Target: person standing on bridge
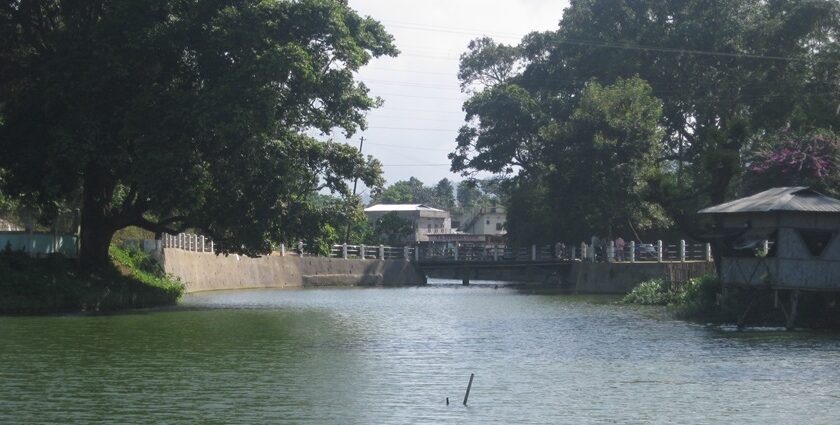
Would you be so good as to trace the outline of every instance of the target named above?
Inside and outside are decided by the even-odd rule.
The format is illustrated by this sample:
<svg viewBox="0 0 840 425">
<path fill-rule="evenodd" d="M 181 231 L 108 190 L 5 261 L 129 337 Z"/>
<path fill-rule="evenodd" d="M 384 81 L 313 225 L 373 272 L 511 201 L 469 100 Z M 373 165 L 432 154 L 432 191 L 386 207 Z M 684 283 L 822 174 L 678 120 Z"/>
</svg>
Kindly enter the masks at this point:
<svg viewBox="0 0 840 425">
<path fill-rule="evenodd" d="M 618 261 L 624 261 L 625 257 L 624 252 L 625 245 L 625 241 L 619 236 L 615 241 L 616 256 L 618 259 Z"/>
</svg>

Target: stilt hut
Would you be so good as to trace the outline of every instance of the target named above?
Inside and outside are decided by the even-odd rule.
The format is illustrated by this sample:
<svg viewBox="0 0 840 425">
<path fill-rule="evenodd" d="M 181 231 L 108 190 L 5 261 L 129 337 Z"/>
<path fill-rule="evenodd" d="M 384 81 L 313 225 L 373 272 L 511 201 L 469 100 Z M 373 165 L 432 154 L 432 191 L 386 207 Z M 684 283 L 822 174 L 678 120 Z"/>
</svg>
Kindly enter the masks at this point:
<svg viewBox="0 0 840 425">
<path fill-rule="evenodd" d="M 806 187 L 783 187 L 770 189 L 754 195 L 700 210 L 699 213 L 719 215 L 725 232 L 729 235 L 723 243 L 721 278 L 724 285 L 761 285 L 781 289 L 832 291 L 840 290 L 840 210 L 840 200 L 820 194 Z"/>
<path fill-rule="evenodd" d="M 791 292 L 791 310 L 786 312 L 790 326 L 794 318 L 799 291 L 840 291 L 840 204 L 840 200 L 823 195 L 806 187 L 781 187 L 767 190 L 754 195 L 700 210 L 700 214 L 717 215 L 726 235 L 720 245 L 721 270 L 721 281 L 725 288 L 734 286 L 773 289 L 777 297 L 780 290 Z"/>
</svg>

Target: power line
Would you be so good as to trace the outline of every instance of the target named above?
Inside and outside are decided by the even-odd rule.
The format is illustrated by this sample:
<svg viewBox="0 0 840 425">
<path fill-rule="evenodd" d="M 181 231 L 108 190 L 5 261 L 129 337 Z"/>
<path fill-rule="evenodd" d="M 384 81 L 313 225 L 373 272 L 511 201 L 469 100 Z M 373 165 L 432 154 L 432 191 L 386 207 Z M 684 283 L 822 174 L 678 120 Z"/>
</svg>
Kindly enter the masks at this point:
<svg viewBox="0 0 840 425">
<path fill-rule="evenodd" d="M 433 167 L 442 166 L 446 166 L 448 167 L 452 165 L 448 163 L 445 164 L 383 164 L 383 167 L 408 167 L 429 166 L 435 166 Z"/>
<path fill-rule="evenodd" d="M 572 38 L 559 38 L 552 40 L 553 43 L 583 46 L 659 52 L 669 53 L 699 55 L 754 59 L 800 62 L 806 62 L 810 59 L 797 57 L 733 52 L 727 52 L 676 47 L 669 47 L 623 42 L 613 42 L 598 40 L 591 40 Z M 479 32 L 489 35 L 496 34 L 500 38 L 513 39 L 512 33 L 501 33 L 488 31 L 470 30 L 460 28 L 408 23 L 391 25 L 400 28 L 422 31 L 474 35 Z M 811 59 L 816 62 L 827 63 L 840 63 L 840 60 Z"/>
<path fill-rule="evenodd" d="M 447 149 L 424 147 L 411 146 L 407 146 L 392 144 L 382 143 L 366 142 L 366 145 L 373 145 L 390 148 L 397 149 L 404 149 L 426 151 L 433 151 L 450 152 L 455 149 Z M 350 144 L 348 140 L 348 145 Z"/>
<path fill-rule="evenodd" d="M 427 128 L 398 127 L 376 126 L 371 126 L 370 129 L 398 130 L 422 131 L 448 132 L 455 132 L 459 130 L 457 129 Z"/>
<path fill-rule="evenodd" d="M 430 96 L 410 95 L 395 93 L 377 93 L 373 96 L 394 96 L 403 97 L 416 98 L 433 99 L 456 100 L 462 100 L 460 101 L 466 100 L 466 98 L 458 97 L 452 97 Z"/>
</svg>

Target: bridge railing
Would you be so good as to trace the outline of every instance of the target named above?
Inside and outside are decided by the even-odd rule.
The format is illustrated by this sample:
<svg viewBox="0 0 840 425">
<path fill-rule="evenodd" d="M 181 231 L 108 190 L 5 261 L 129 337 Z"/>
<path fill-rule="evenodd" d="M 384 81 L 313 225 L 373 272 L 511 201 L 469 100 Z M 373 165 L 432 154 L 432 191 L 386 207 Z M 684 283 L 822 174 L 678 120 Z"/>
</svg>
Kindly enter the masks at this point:
<svg viewBox="0 0 840 425">
<path fill-rule="evenodd" d="M 646 262 L 712 261 L 710 244 L 691 243 L 681 240 L 674 243 L 664 243 L 660 241 L 653 243 L 637 243 L 633 241 L 623 246 L 615 246 L 614 242 L 593 248 L 591 244 L 582 243 L 578 246 L 571 246 L 560 243 L 549 245 L 533 245 L 529 247 L 434 245 L 422 246 L 418 248 L 417 259 L 421 261 L 571 261 Z"/>
</svg>

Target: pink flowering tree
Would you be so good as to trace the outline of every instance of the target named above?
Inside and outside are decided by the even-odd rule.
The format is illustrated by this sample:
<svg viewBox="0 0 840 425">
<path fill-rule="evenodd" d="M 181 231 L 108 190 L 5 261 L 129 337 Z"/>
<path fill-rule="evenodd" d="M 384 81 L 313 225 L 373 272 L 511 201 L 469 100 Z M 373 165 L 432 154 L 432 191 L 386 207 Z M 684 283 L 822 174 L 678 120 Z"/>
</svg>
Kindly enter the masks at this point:
<svg viewBox="0 0 840 425">
<path fill-rule="evenodd" d="M 840 157 L 840 136 L 828 130 L 816 130 L 801 135 L 783 131 L 769 140 L 768 147 L 757 151 L 748 164 L 744 182 L 753 189 L 763 189 L 776 186 L 809 186 L 816 190 L 833 195 L 840 193 Z"/>
</svg>

